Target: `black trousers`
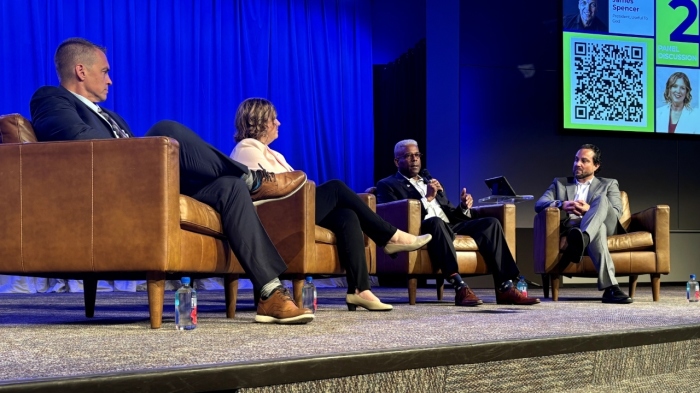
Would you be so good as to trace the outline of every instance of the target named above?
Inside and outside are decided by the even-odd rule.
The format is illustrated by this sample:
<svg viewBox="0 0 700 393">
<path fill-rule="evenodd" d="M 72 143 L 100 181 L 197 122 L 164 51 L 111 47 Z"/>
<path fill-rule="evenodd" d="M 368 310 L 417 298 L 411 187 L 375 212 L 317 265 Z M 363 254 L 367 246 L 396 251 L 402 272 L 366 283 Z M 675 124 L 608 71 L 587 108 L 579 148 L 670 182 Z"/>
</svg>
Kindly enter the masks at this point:
<svg viewBox="0 0 700 393">
<path fill-rule="evenodd" d="M 469 236 L 474 239 L 489 269 L 493 274 L 494 283 L 496 287 L 505 281 L 516 278 L 519 274 L 519 270 L 505 240 L 501 224 L 496 218 L 488 217 L 469 220 L 450 225 L 438 217 L 432 217 L 423 221 L 421 228 L 421 233 L 430 233 L 433 237 L 427 246 L 429 255 L 434 266 L 440 268 L 447 279 L 451 274 L 458 273 L 457 257 L 453 241 L 456 234 Z"/>
<path fill-rule="evenodd" d="M 370 289 L 369 276 L 366 263 L 363 232 L 379 246 L 385 246 L 397 229 L 382 219 L 361 200 L 358 195 L 340 180 L 331 180 L 316 187 L 316 224 L 330 230 L 336 235 L 339 259 L 341 264 L 346 270 L 348 285 L 348 293 L 355 293 L 355 289 L 361 291 Z"/>
<path fill-rule="evenodd" d="M 182 193 L 210 206 L 220 214 L 224 233 L 234 253 L 250 278 L 257 292 L 270 281 L 278 277 L 287 267 L 263 228 L 252 203 L 248 187 L 242 177 L 250 172 L 247 167 L 235 161 L 208 144 L 190 129 L 179 123 L 167 120 L 158 122 L 147 132 L 146 136 L 166 136 L 176 139 L 180 146 L 180 180 Z"/>
</svg>

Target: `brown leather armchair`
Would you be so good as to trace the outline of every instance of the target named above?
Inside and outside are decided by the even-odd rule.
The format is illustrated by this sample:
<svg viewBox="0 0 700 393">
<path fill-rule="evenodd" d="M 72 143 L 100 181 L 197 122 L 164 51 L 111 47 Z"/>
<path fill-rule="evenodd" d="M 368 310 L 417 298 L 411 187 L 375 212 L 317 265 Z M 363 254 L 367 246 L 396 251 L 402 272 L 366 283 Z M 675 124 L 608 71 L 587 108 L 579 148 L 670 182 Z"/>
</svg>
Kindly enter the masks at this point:
<svg viewBox="0 0 700 393">
<path fill-rule="evenodd" d="M 670 273 L 670 208 L 666 205 L 659 205 L 631 215 L 627 193 L 621 191 L 623 211 L 619 221 L 628 233 L 608 237 L 608 245 L 615 267 L 616 276 L 629 276 L 629 296 L 634 297 L 639 274 L 650 274 L 653 300 L 658 302 L 660 289 L 660 275 Z M 560 237 L 560 212 L 558 208 L 550 207 L 537 214 L 534 219 L 534 265 L 535 273 L 542 274 L 543 282 L 544 296 L 549 298 L 549 287 L 551 282 L 553 300 L 558 301 L 560 280 L 561 276 L 597 277 L 597 271 L 589 257 L 585 256 L 579 264 L 573 263 L 563 266 L 559 263 L 562 253 L 566 248 L 566 237 Z"/>
<path fill-rule="evenodd" d="M 147 279 L 151 328 L 161 327 L 166 274 L 196 276 L 224 275 L 227 317 L 233 318 L 235 311 L 238 277 L 244 271 L 231 251 L 223 234 L 219 215 L 210 207 L 179 193 L 179 145 L 176 140 L 163 137 L 37 143 L 31 124 L 19 114 L 0 116 L 0 216 L 3 222 L 0 226 L 0 270 L 1 274 L 80 279 L 84 281 L 86 317 L 94 316 L 97 279 Z"/>
<path fill-rule="evenodd" d="M 314 181 L 309 181 L 299 191 L 288 198 L 262 204 L 257 209 L 261 221 L 272 241 L 288 267 L 281 278 L 292 279 L 294 298 L 297 303 L 301 305 L 303 284 L 307 275 L 345 275 L 345 271 L 338 258 L 335 235 L 329 230 L 315 224 L 315 213 L 316 187 Z M 365 253 L 369 274 L 374 274 L 376 269 L 376 244 L 365 235 Z M 376 212 L 376 199 L 373 194 L 357 194 L 372 210 Z"/>
<path fill-rule="evenodd" d="M 423 247 L 419 250 L 397 254 L 394 259 L 382 252 L 377 253 L 376 274 L 380 276 L 385 275 L 400 275 L 408 278 L 408 286 L 409 304 L 416 305 L 417 278 L 435 278 L 437 282 L 437 299 L 442 301 L 444 285 L 444 278 L 440 269 L 434 267 L 428 255 L 427 248 Z M 396 227 L 409 233 L 416 235 L 420 235 L 421 217 L 421 204 L 419 200 L 407 199 L 376 205 L 377 212 L 384 219 Z M 454 241 L 460 275 L 467 276 L 485 275 L 490 273 L 486 264 L 478 249 L 476 242 L 469 236 L 457 235 Z M 512 204 L 476 206 L 472 208 L 478 212 L 479 216 L 496 218 L 501 222 L 509 249 L 514 256 L 516 249 L 515 235 L 516 221 L 516 207 Z M 376 192 L 376 187 L 371 187 L 366 192 Z"/>
</svg>

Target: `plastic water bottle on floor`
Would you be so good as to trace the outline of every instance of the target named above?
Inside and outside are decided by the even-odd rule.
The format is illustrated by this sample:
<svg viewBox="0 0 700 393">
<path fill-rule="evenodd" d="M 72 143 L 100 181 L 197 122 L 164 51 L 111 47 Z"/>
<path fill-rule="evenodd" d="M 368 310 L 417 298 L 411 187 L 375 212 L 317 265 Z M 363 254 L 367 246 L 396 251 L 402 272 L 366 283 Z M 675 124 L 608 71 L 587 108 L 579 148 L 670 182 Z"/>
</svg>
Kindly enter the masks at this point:
<svg viewBox="0 0 700 393">
<path fill-rule="evenodd" d="M 700 290 L 698 281 L 696 281 L 696 275 L 691 273 L 690 279 L 687 283 L 687 302 L 698 302 L 700 299 Z"/>
<path fill-rule="evenodd" d="M 527 289 L 528 291 L 527 283 L 524 278 L 523 276 L 520 276 L 516 287 L 519 291 L 523 293 L 524 296 L 527 296 Z"/>
<path fill-rule="evenodd" d="M 302 291 L 302 307 L 310 309 L 314 314 L 317 309 L 317 292 L 311 276 L 307 276 Z"/>
<path fill-rule="evenodd" d="M 175 294 L 175 318 L 176 328 L 179 330 L 191 330 L 197 327 L 197 297 L 195 289 L 190 286 L 190 277 L 182 277 L 181 280 L 183 286 L 178 289 Z"/>
</svg>

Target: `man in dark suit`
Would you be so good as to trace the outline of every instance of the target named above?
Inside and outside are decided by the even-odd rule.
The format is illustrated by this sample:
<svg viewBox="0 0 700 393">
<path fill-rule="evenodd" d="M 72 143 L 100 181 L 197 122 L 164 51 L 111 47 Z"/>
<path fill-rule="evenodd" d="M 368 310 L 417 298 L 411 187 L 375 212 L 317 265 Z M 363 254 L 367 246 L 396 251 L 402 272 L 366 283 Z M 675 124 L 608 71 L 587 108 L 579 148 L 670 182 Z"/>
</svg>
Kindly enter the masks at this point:
<svg viewBox="0 0 700 393">
<path fill-rule="evenodd" d="M 483 303 L 469 288 L 458 273 L 457 256 L 453 241 L 456 234 L 471 236 L 477 244 L 480 252 L 493 274 L 497 303 L 504 304 L 529 305 L 539 303 L 539 299 L 527 297 L 513 286 L 512 279 L 519 275 L 519 271 L 506 243 L 501 224 L 497 219 L 489 217 L 479 218 L 471 209 L 474 199 L 462 188 L 459 207 L 455 207 L 444 195 L 442 187 L 438 181 L 421 176 L 421 155 L 416 140 L 404 140 L 397 143 L 394 150 L 394 161 L 399 173 L 381 180 L 377 185 L 377 199 L 379 204 L 404 199 L 416 199 L 422 202 L 422 217 L 421 234 L 432 234 L 432 241 L 427 245 L 430 258 L 442 271 L 446 279 L 452 284 L 456 291 L 455 302 L 456 306 L 476 306 Z"/>
<path fill-rule="evenodd" d="M 247 167 L 234 161 L 205 142 L 184 125 L 171 121 L 161 121 L 154 125 L 145 135 L 171 137 L 179 141 L 181 193 L 211 206 L 220 214 L 224 233 L 234 253 L 250 277 L 260 296 L 256 318 L 257 323 L 307 323 L 315 318 L 310 310 L 297 307 L 286 288 L 280 284 L 278 277 L 287 267 L 262 227 L 252 202 L 259 204 L 271 200 L 285 198 L 300 189 L 306 181 L 306 175 L 299 171 L 276 175 L 261 171 L 249 171 Z M 105 49 L 81 38 L 70 38 L 59 44 L 54 58 L 60 86 L 43 86 L 35 92 L 30 103 L 32 121 L 38 141 L 124 138 L 134 137 L 125 120 L 115 113 L 95 104 L 106 99 L 111 82 Z"/>
<path fill-rule="evenodd" d="M 599 0 L 570 0 L 577 3 L 579 12 L 575 14 L 565 16 L 563 22 L 563 30 L 568 31 L 602 32 L 608 32 L 608 27 L 596 14 L 599 6 L 598 3 Z"/>
<path fill-rule="evenodd" d="M 598 270 L 598 288 L 605 291 L 601 300 L 605 303 L 632 303 L 632 299 L 621 290 L 615 277 L 615 269 L 607 244 L 607 236 L 626 232 L 618 221 L 623 209 L 617 180 L 594 176 L 600 170 L 601 160 L 601 151 L 597 146 L 590 144 L 583 144 L 574 157 L 573 177 L 556 178 L 535 205 L 535 211 L 538 213 L 548 207 L 556 207 L 560 209 L 562 234 L 567 236 L 567 247 L 561 259 L 562 263 L 579 263 L 585 250 Z"/>
</svg>

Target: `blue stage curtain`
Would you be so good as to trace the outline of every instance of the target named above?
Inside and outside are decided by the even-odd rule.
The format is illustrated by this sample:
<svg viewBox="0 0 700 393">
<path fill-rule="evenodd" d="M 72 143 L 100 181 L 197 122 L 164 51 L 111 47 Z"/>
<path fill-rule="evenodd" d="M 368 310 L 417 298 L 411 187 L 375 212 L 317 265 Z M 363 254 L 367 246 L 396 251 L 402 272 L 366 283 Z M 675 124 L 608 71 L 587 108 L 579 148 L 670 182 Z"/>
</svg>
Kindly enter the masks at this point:
<svg viewBox="0 0 700 393">
<path fill-rule="evenodd" d="M 189 126 L 207 141 L 228 155 L 232 151 L 235 109 L 247 97 L 266 97 L 275 103 L 282 124 L 279 139 L 271 146 L 284 154 L 291 165 L 319 183 L 335 178 L 343 180 L 353 189 L 360 191 L 373 184 L 373 120 L 370 0 L 0 0 L 0 114 L 17 112 L 29 118 L 29 102 L 34 90 L 43 85 L 58 85 L 52 58 L 57 45 L 66 38 L 78 36 L 107 47 L 113 85 L 104 106 L 113 109 L 126 119 L 136 135 L 142 135 L 159 119 L 172 119 Z M 67 285 L 62 279 L 58 284 L 15 277 L 0 278 L 0 291 L 66 291 Z"/>
<path fill-rule="evenodd" d="M 28 104 L 33 92 L 42 85 L 58 83 L 53 64 L 53 54 L 58 44 L 67 37 L 80 36 L 107 47 L 113 83 L 106 105 L 123 116 L 137 135 L 143 135 L 152 124 L 161 119 L 173 119 L 183 123 L 228 155 L 233 147 L 233 119 L 237 105 L 246 97 L 266 97 L 275 103 L 282 125 L 279 139 L 271 146 L 283 154 L 294 168 L 305 170 L 311 179 L 321 182 L 335 178 L 343 180 L 352 188 L 359 191 L 373 184 L 373 121 L 371 39 L 371 0 L 224 0 L 0 0 L 0 68 L 0 114 L 18 112 L 29 118 Z"/>
</svg>

